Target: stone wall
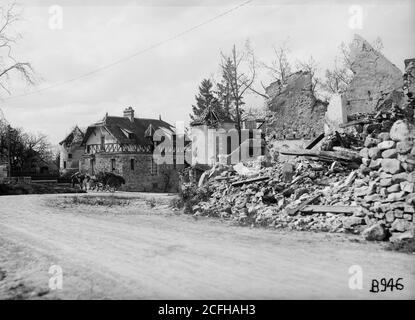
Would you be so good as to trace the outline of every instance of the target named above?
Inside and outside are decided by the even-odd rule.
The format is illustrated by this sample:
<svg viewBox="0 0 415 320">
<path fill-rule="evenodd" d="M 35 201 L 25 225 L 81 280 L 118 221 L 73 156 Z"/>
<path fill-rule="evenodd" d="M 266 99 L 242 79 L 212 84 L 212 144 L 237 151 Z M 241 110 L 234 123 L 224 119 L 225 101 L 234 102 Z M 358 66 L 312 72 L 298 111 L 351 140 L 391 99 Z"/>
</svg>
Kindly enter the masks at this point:
<svg viewBox="0 0 415 320">
<path fill-rule="evenodd" d="M 376 50 L 364 39 L 358 35 L 355 35 L 350 51 L 351 69 L 354 74 L 353 78 L 346 91 L 345 96 L 347 100 L 347 114 L 375 112 L 381 100 L 382 102 L 387 94 L 395 90 L 400 90 L 402 86 L 402 73 L 400 69 L 386 58 L 382 54 Z"/>
<path fill-rule="evenodd" d="M 68 173 L 66 172 L 73 173 L 80 170 L 79 169 L 79 162 L 81 158 L 84 153 L 85 148 L 78 145 L 76 145 L 70 148 L 65 148 L 65 147 L 61 145 L 60 148 L 60 173 L 63 174 Z M 72 154 L 72 158 L 69 158 L 68 154 Z M 64 167 L 64 163 L 66 160 L 66 170 Z"/>
<path fill-rule="evenodd" d="M 94 173 L 105 171 L 108 172 L 113 172 L 122 176 L 126 182 L 120 189 L 125 191 L 156 192 L 178 192 L 179 177 L 178 172 L 184 165 L 177 165 L 175 169 L 173 165 L 158 165 L 158 171 L 155 175 L 151 172 L 152 154 L 122 153 L 99 153 L 95 155 Z M 90 156 L 85 156 L 81 161 L 81 171 L 91 173 L 90 160 L 93 158 Z M 115 170 L 113 171 L 111 167 L 111 160 L 115 159 Z M 131 160 L 134 160 L 134 171 L 131 167 Z"/>
<path fill-rule="evenodd" d="M 266 131 L 267 136 L 277 140 L 302 139 L 312 139 L 322 133 L 324 129 L 324 119 L 327 108 L 327 104 L 320 101 L 315 97 L 312 91 L 312 79 L 310 73 L 299 71 L 289 76 L 286 86 L 281 86 L 278 81 L 273 83 L 265 90 L 270 97 L 267 103 L 270 114 L 267 120 Z"/>
</svg>

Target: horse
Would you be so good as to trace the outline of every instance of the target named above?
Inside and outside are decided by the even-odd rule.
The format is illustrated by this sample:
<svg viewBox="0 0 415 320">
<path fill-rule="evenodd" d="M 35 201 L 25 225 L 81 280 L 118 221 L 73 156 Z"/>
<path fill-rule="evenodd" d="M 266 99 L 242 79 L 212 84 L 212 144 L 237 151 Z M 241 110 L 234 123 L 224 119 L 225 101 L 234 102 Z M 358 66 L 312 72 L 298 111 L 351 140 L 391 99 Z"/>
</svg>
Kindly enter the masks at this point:
<svg viewBox="0 0 415 320">
<path fill-rule="evenodd" d="M 95 185 L 94 189 L 98 191 L 102 190 L 103 191 L 108 191 L 106 190 L 113 192 L 117 190 L 122 184 L 125 184 L 125 180 L 122 176 L 109 172 L 100 172 L 95 176 L 91 177 L 91 179 Z"/>
<path fill-rule="evenodd" d="M 85 189 L 87 189 L 86 183 L 90 181 L 89 180 L 92 178 L 87 174 L 83 174 L 79 172 L 77 172 L 71 176 L 71 183 L 73 188 L 75 188 L 75 185 L 79 185 L 80 189 L 83 190 L 85 185 Z"/>
</svg>

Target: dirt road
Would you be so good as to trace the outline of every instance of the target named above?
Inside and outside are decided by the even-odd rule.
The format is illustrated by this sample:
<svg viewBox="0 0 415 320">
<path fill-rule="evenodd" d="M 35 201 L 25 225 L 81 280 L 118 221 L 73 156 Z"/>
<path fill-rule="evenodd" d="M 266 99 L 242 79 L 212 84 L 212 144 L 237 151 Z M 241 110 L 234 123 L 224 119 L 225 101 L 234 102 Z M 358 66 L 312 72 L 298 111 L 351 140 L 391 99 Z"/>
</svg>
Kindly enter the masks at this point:
<svg viewBox="0 0 415 320">
<path fill-rule="evenodd" d="M 211 219 L 197 219 L 176 213 L 164 207 L 149 208 L 145 201 L 138 200 L 128 205 L 110 207 L 82 205 L 55 206 L 67 195 L 29 195 L 25 196 L 0 196 L 0 298 L 14 298 L 115 299 L 119 298 L 186 299 L 256 299 L 299 298 L 326 299 L 349 298 L 354 299 L 415 298 L 415 256 L 396 252 L 384 251 L 383 244 L 362 242 L 359 237 L 332 234 L 268 230 L 234 226 L 227 222 Z M 404 289 L 400 291 L 373 293 L 369 292 L 372 279 L 403 278 Z M 51 265 L 59 265 L 63 271 L 63 290 L 50 290 L 47 285 L 51 276 L 48 272 Z M 348 272 L 352 265 L 361 266 L 363 273 L 363 290 L 350 290 L 348 283 L 351 276 Z"/>
</svg>

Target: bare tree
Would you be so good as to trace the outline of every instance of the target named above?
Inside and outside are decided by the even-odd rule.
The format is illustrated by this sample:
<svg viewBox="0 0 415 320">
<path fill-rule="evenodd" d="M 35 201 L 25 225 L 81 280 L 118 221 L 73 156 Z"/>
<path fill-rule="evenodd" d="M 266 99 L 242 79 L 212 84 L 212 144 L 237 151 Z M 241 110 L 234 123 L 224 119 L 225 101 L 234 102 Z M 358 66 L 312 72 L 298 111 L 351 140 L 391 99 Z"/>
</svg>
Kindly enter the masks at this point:
<svg viewBox="0 0 415 320">
<path fill-rule="evenodd" d="M 326 71 L 326 79 L 322 87 L 327 91 L 331 93 L 341 93 L 345 92 L 353 77 L 353 74 L 349 68 L 343 66 L 339 66 L 337 62 L 335 62 L 335 66 L 332 70 L 328 69 Z"/>
<path fill-rule="evenodd" d="M 311 55 L 308 60 L 302 61 L 297 61 L 296 68 L 299 70 L 305 71 L 311 75 L 312 83 L 312 91 L 315 95 L 317 86 L 321 84 L 321 80 L 317 77 L 318 64 L 315 59 Z"/>
<path fill-rule="evenodd" d="M 15 73 L 19 75 L 29 84 L 33 85 L 35 82 L 35 78 L 33 69 L 30 63 L 18 61 L 13 55 L 12 48 L 17 42 L 21 38 L 20 34 L 13 31 L 13 28 L 16 23 L 21 20 L 21 13 L 17 8 L 16 4 L 12 2 L 12 4 L 0 7 L 0 88 L 10 94 L 10 90 L 7 86 L 7 83 L 11 74 Z"/>
<path fill-rule="evenodd" d="M 236 47 L 234 44 L 230 55 L 226 55 L 222 52 L 222 60 L 221 65 L 223 81 L 230 90 L 230 96 L 234 109 L 234 117 L 237 123 L 237 127 L 239 139 L 239 144 L 241 141 L 241 116 L 243 111 L 244 99 L 247 90 L 252 90 L 254 82 L 256 78 L 256 61 L 252 50 L 247 42 L 246 46 L 244 51 L 237 51 Z"/>
<path fill-rule="evenodd" d="M 271 76 L 276 80 L 279 80 L 282 85 L 286 84 L 288 76 L 292 73 L 292 67 L 288 59 L 288 55 L 290 50 L 288 46 L 288 41 L 286 40 L 283 44 L 278 47 L 273 46 L 274 58 L 271 62 L 271 64 L 262 63 L 262 66 L 269 71 Z"/>
</svg>

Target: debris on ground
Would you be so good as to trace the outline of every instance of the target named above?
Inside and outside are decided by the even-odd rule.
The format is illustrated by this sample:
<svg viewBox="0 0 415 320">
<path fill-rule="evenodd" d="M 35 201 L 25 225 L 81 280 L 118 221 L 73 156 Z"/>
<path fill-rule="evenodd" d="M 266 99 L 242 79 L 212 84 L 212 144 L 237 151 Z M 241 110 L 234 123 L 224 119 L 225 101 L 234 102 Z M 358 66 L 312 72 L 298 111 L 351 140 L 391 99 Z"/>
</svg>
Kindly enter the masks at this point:
<svg viewBox="0 0 415 320">
<path fill-rule="evenodd" d="M 346 232 L 363 235 L 367 240 L 401 239 L 413 235 L 415 204 L 415 162 L 414 125 L 402 116 L 397 118 L 394 110 L 393 113 L 381 112 L 374 117 L 368 116 L 364 120 L 354 121 L 353 126 L 360 126 L 364 122 L 366 127 L 356 134 L 356 129 L 344 134 L 336 134 L 326 137 L 326 150 L 285 150 L 281 153 L 297 156 L 290 163 L 275 162 L 270 166 L 258 168 L 258 161 L 240 163 L 235 166 L 217 165 L 205 173 L 207 177 L 198 188 L 189 183 L 183 186 L 182 196 L 187 205 L 186 211 L 197 216 L 213 216 L 232 220 L 245 225 L 302 230 L 338 232 Z"/>
</svg>

